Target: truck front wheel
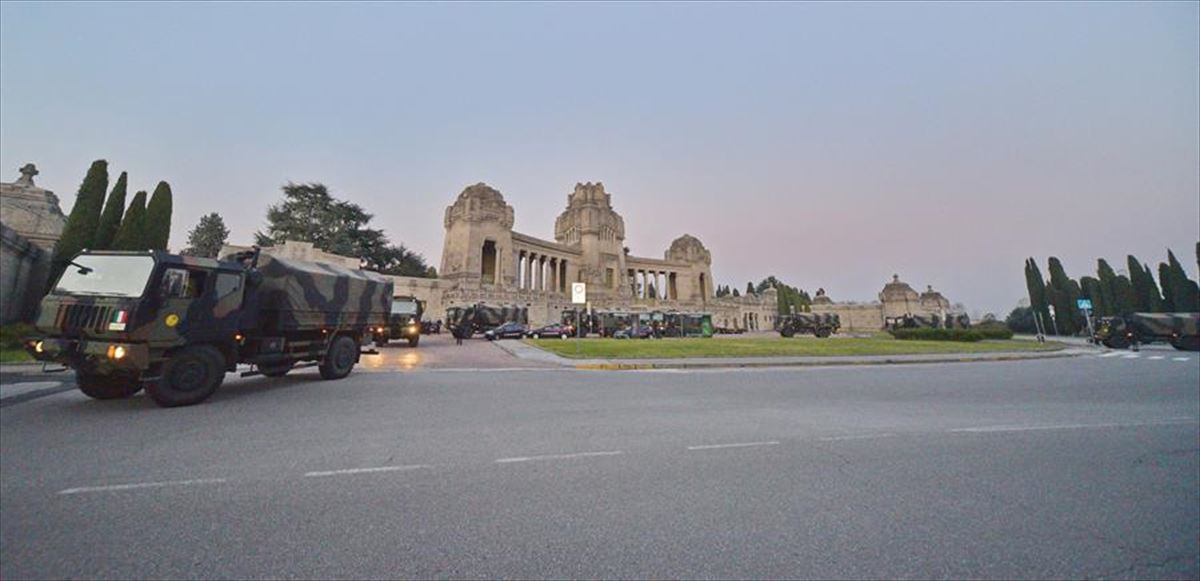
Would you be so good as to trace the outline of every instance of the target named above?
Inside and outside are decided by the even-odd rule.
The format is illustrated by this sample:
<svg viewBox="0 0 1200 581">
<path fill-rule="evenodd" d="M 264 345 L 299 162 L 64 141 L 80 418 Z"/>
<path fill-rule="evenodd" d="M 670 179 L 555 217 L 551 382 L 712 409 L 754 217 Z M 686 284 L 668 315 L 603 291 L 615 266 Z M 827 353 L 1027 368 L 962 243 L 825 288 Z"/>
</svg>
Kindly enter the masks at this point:
<svg viewBox="0 0 1200 581">
<path fill-rule="evenodd" d="M 408 339 L 408 345 L 413 348 L 417 347 L 419 343 L 419 336 L 415 336 L 417 337 L 412 337 Z"/>
<path fill-rule="evenodd" d="M 224 379 L 223 356 L 213 346 L 200 345 L 185 348 L 169 357 L 162 369 L 161 375 L 157 380 L 146 384 L 147 393 L 161 407 L 173 407 L 197 404 L 206 399 L 214 393 Z"/>
<path fill-rule="evenodd" d="M 780 331 L 781 336 L 787 338 L 794 337 L 795 331 L 790 327 L 783 327 Z"/>
<path fill-rule="evenodd" d="M 355 364 L 358 350 L 358 345 L 354 339 L 344 335 L 336 338 L 332 343 L 326 356 L 319 365 L 319 371 L 322 378 L 329 380 L 344 378 L 350 373 Z"/>
<path fill-rule="evenodd" d="M 140 391 L 142 387 L 137 377 L 126 374 L 100 375 L 77 373 L 76 378 L 77 385 L 81 392 L 94 399 L 104 400 L 128 398 Z"/>
</svg>

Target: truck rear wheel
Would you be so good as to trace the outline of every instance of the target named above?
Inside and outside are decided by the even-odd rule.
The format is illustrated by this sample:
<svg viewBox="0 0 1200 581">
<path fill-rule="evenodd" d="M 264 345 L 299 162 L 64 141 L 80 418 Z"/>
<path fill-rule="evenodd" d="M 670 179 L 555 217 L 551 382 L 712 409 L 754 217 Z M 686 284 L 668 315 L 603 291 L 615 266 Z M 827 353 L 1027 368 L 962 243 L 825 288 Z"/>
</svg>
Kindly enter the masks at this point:
<svg viewBox="0 0 1200 581">
<path fill-rule="evenodd" d="M 353 338 L 343 335 L 334 339 L 326 356 L 319 365 L 319 371 L 322 378 L 329 380 L 344 378 L 350 373 L 355 364 L 358 352 L 358 345 Z"/>
<path fill-rule="evenodd" d="M 782 337 L 789 338 L 794 336 L 795 332 L 791 327 L 785 327 L 779 330 Z"/>
<path fill-rule="evenodd" d="M 161 377 L 145 386 L 148 394 L 161 407 L 172 407 L 190 405 L 202 402 L 214 393 L 224 380 L 223 357 L 213 346 L 200 345 L 185 348 L 169 357 L 162 368 Z"/>
<path fill-rule="evenodd" d="M 819 338 L 828 338 L 831 334 L 831 330 L 828 328 L 820 328 L 815 331 L 815 336 Z"/>
<path fill-rule="evenodd" d="M 119 399 L 127 398 L 132 396 L 143 388 L 136 376 L 128 374 L 122 374 L 102 375 L 77 373 L 76 378 L 77 385 L 81 392 L 94 399 L 102 400 Z"/>
<path fill-rule="evenodd" d="M 1176 350 L 1187 351 L 1200 351 L 1200 336 L 1183 336 L 1177 338 L 1170 343 Z"/>
</svg>

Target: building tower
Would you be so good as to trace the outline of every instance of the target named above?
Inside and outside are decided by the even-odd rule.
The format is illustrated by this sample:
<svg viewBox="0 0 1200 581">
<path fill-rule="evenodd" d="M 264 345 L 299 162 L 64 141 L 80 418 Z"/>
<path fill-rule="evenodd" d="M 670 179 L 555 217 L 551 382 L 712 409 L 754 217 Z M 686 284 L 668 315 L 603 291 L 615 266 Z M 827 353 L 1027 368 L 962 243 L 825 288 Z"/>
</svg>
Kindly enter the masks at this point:
<svg viewBox="0 0 1200 581">
<path fill-rule="evenodd" d="M 606 193 L 601 182 L 583 184 L 577 183 L 572 193 L 568 195 L 567 207 L 557 218 L 555 224 L 555 240 L 560 244 L 577 247 L 582 252 L 579 279 L 589 285 L 589 295 L 606 296 L 626 296 L 630 294 L 629 285 L 626 280 L 624 247 L 625 231 L 623 218 L 612 208 L 610 194 Z"/>
<path fill-rule="evenodd" d="M 507 204 L 499 191 L 481 182 L 464 189 L 452 205 L 446 208 L 444 219 L 445 236 L 439 277 L 457 282 L 463 288 L 489 287 L 499 289 L 514 289 L 516 268 L 512 251 L 512 230 L 514 222 L 514 209 Z"/>
</svg>

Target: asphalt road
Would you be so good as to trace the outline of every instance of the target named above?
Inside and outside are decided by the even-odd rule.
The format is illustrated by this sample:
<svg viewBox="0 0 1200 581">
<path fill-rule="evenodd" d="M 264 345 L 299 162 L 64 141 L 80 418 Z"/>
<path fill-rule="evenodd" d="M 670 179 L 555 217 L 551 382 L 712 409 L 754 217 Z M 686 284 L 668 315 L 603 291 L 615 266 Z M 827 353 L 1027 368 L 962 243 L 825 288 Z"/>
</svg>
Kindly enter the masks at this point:
<svg viewBox="0 0 1200 581">
<path fill-rule="evenodd" d="M 1143 351 L 1136 360 L 1122 355 L 1017 362 L 760 370 L 612 372 L 554 370 L 422 371 L 356 374 L 340 382 L 321 382 L 310 369 L 287 378 L 234 380 L 205 405 L 165 410 L 143 398 L 97 403 L 71 390 L 0 408 L 0 578 L 494 577 L 783 578 L 803 577 L 1198 578 L 1200 572 L 1200 360 L 1171 351 Z"/>
</svg>

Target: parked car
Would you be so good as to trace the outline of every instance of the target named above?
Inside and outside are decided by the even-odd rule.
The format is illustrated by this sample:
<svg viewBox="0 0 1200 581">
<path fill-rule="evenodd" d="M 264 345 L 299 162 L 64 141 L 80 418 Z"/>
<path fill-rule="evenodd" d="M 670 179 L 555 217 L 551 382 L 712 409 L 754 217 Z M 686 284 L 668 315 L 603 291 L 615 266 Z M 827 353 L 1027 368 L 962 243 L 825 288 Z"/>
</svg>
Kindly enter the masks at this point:
<svg viewBox="0 0 1200 581">
<path fill-rule="evenodd" d="M 574 329 L 569 326 L 557 323 L 551 324 L 528 331 L 527 336 L 537 339 L 543 337 L 559 337 L 564 339 L 573 335 Z"/>
<path fill-rule="evenodd" d="M 520 339 L 524 337 L 528 331 L 527 326 L 521 323 L 509 322 L 493 329 L 489 330 L 484 333 L 485 338 L 490 341 L 499 339 L 512 338 Z"/>
</svg>

